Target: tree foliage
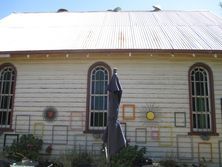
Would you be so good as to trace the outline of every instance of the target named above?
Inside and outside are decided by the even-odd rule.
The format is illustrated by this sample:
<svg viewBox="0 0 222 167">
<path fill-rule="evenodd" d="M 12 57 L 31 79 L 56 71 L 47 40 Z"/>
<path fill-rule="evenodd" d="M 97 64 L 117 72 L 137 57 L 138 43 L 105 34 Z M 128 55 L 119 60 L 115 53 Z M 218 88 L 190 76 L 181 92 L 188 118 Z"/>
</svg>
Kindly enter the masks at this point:
<svg viewBox="0 0 222 167">
<path fill-rule="evenodd" d="M 39 156 L 39 151 L 41 150 L 43 142 L 42 139 L 39 139 L 34 136 L 35 135 L 29 134 L 27 135 L 23 135 L 20 137 L 18 143 L 15 139 L 13 142 L 11 146 L 7 146 L 5 147 L 5 151 L 8 155 L 17 160 L 21 160 L 23 158 L 22 156 L 26 157 L 32 160 L 37 160 Z"/>
</svg>

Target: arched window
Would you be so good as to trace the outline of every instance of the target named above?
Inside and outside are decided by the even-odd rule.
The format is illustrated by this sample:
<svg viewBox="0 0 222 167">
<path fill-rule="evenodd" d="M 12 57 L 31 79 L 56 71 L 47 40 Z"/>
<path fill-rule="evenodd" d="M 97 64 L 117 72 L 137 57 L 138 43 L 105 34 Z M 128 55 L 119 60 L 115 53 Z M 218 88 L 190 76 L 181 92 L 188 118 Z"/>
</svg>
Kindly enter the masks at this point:
<svg viewBox="0 0 222 167">
<path fill-rule="evenodd" d="M 215 135 L 216 133 L 215 109 L 214 99 L 213 78 L 213 74 L 210 68 L 210 67 L 205 64 L 201 63 L 196 63 L 190 68 L 189 73 L 189 78 L 190 110 L 190 118 L 191 122 L 190 126 L 191 130 L 191 134 L 195 134 L 200 135 L 204 133 L 204 134 L 208 134 Z"/>
<path fill-rule="evenodd" d="M 2 64 L 4 65 L 0 65 L 0 129 L 3 130 L 7 130 L 11 129 L 12 122 L 12 118 L 14 102 L 15 89 L 16 79 L 16 71 L 15 67 L 11 64 Z"/>
<path fill-rule="evenodd" d="M 94 64 L 89 68 L 88 73 L 88 83 L 87 96 L 87 100 L 86 127 L 86 132 L 99 132 L 105 128 L 107 123 L 108 100 L 109 98 L 107 89 L 107 85 L 108 85 L 111 73 L 111 71 L 110 67 L 106 64 L 102 62 L 99 62 Z"/>
</svg>

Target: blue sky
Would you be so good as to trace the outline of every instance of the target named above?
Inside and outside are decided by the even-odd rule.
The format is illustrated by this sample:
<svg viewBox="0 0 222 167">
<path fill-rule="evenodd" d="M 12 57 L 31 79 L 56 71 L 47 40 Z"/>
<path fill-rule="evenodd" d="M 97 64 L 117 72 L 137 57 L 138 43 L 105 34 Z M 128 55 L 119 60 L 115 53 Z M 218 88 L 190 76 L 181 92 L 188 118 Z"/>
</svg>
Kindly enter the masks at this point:
<svg viewBox="0 0 222 167">
<path fill-rule="evenodd" d="M 222 8 L 220 8 L 219 3 L 221 0 L 0 0 L 0 19 L 8 15 L 13 12 L 53 12 L 60 8 L 65 8 L 71 11 L 104 11 L 108 9 L 113 9 L 118 6 L 122 8 L 122 10 L 151 10 L 153 5 L 159 5 L 164 10 L 205 10 L 213 12 L 217 15 L 222 16 Z"/>
</svg>

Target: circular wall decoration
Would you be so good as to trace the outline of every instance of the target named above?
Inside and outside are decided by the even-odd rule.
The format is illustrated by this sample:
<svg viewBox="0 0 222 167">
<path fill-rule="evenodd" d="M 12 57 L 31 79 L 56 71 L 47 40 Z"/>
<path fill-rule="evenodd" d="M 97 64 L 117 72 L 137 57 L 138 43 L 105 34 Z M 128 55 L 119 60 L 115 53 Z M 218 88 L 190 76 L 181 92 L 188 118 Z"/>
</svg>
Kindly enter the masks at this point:
<svg viewBox="0 0 222 167">
<path fill-rule="evenodd" d="M 210 140 L 210 136 L 206 133 L 202 133 L 200 136 L 201 139 L 206 141 Z"/>
<path fill-rule="evenodd" d="M 57 112 L 58 112 L 56 108 L 51 106 L 48 107 L 47 106 L 43 112 L 43 118 L 47 121 L 54 121 L 57 116 Z"/>
<path fill-rule="evenodd" d="M 155 116 L 153 112 L 152 111 L 148 111 L 146 114 L 147 121 L 148 120 L 154 120 Z"/>
</svg>

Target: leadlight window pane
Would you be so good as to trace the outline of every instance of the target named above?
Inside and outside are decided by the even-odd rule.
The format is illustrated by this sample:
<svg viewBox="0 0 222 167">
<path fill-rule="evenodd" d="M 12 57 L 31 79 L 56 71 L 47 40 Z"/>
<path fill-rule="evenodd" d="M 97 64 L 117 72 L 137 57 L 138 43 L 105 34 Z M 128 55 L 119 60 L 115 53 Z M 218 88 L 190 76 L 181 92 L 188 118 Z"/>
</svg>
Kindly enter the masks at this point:
<svg viewBox="0 0 222 167">
<path fill-rule="evenodd" d="M 100 81 L 104 80 L 104 75 L 105 77 L 104 71 L 103 71 L 100 69 L 99 68 L 95 75 L 95 79 L 98 81 Z"/>
<path fill-rule="evenodd" d="M 196 83 L 192 82 L 192 96 L 196 95 L 195 94 L 195 91 L 194 93 L 195 89 L 195 84 Z"/>
<path fill-rule="evenodd" d="M 91 127 L 103 127 L 105 123 L 106 125 L 107 121 L 107 113 L 97 112 L 93 112 L 95 113 L 91 113 L 91 122 L 90 120 L 91 124 L 90 123 Z"/>
<path fill-rule="evenodd" d="M 95 103 L 94 101 L 95 105 L 95 110 L 104 110 L 104 106 L 103 103 L 104 105 L 104 100 L 103 96 L 96 96 L 95 99 Z"/>
<path fill-rule="evenodd" d="M 195 98 L 192 98 L 192 105 L 193 111 L 196 111 L 196 105 Z"/>
<path fill-rule="evenodd" d="M 197 129 L 195 128 L 197 128 L 196 123 L 196 119 L 197 121 L 196 116 L 196 114 L 193 114 L 193 128 Z"/>
<path fill-rule="evenodd" d="M 206 111 L 209 112 L 210 112 L 209 107 L 209 99 L 207 98 L 205 98 L 206 104 Z"/>
<path fill-rule="evenodd" d="M 205 83 L 205 87 L 204 85 L 205 89 L 205 93 L 207 97 L 208 95 L 208 86 L 206 81 Z"/>
<path fill-rule="evenodd" d="M 98 94 L 104 94 L 105 88 L 104 90 L 105 85 L 104 81 L 96 81 L 96 82 L 95 86 L 96 84 L 95 88 L 95 92 L 93 93 Z"/>
<path fill-rule="evenodd" d="M 196 99 L 197 111 L 200 112 L 204 112 L 205 110 L 205 103 L 204 98 L 200 97 L 197 97 Z"/>
<path fill-rule="evenodd" d="M 205 122 L 206 118 L 206 115 L 202 114 L 198 114 L 198 129 L 206 129 L 206 120 Z"/>
<path fill-rule="evenodd" d="M 11 96 L 6 96 L 2 95 L 1 98 L 1 107 L 0 105 L 1 109 L 7 109 L 12 107 L 12 100 Z"/>
<path fill-rule="evenodd" d="M 210 116 L 208 113 L 207 118 L 207 122 L 208 122 L 207 126 L 208 124 L 207 128 L 210 129 L 210 119 L 211 121 Z"/>
</svg>

